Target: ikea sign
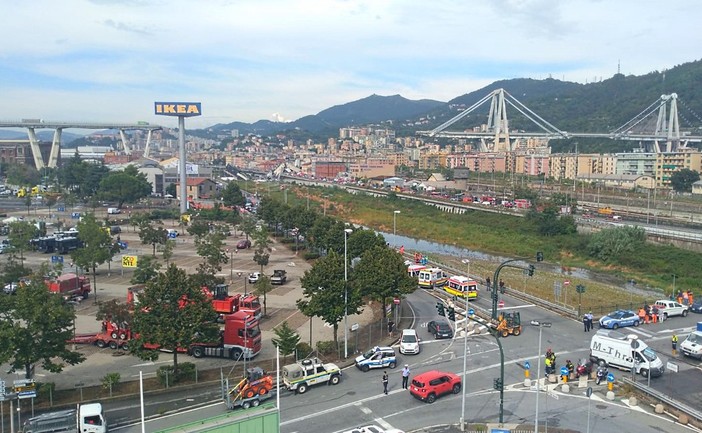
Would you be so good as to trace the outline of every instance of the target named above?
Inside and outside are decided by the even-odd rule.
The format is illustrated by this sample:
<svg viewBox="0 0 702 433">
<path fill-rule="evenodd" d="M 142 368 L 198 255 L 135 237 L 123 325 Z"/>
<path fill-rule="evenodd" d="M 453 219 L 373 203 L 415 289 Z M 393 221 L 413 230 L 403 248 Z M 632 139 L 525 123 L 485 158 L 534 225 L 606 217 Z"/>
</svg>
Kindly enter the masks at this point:
<svg viewBox="0 0 702 433">
<path fill-rule="evenodd" d="M 189 117 L 198 116 L 202 114 L 201 109 L 201 103 L 187 102 L 155 102 L 155 114 L 168 116 Z"/>
</svg>

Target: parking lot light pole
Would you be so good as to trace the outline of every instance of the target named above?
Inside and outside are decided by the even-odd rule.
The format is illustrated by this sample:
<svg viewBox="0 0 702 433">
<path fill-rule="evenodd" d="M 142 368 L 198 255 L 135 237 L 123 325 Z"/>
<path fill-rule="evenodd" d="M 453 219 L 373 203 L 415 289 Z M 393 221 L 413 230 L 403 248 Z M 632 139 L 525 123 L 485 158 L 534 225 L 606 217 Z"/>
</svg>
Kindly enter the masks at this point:
<svg viewBox="0 0 702 433">
<path fill-rule="evenodd" d="M 348 317 L 348 274 L 347 243 L 348 235 L 354 231 L 351 229 L 345 229 L 344 232 L 344 329 L 344 359 L 348 358 L 348 326 L 347 321 Z"/>
</svg>

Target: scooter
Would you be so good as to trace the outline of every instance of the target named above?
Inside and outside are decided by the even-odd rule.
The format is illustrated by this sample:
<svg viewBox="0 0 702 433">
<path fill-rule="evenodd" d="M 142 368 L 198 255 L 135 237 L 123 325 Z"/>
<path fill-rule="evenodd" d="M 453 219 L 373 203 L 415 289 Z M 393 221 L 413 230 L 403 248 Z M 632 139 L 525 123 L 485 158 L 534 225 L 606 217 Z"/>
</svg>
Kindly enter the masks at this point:
<svg viewBox="0 0 702 433">
<path fill-rule="evenodd" d="M 597 369 L 596 376 L 597 376 L 596 380 L 596 384 L 598 385 L 603 381 L 605 381 L 608 374 L 608 370 L 606 364 L 604 363 L 600 363 Z"/>
<path fill-rule="evenodd" d="M 588 376 L 591 374 L 593 367 L 593 362 L 590 360 L 584 358 L 579 360 L 579 362 L 576 368 L 575 374 L 576 378 L 583 376 Z"/>
</svg>

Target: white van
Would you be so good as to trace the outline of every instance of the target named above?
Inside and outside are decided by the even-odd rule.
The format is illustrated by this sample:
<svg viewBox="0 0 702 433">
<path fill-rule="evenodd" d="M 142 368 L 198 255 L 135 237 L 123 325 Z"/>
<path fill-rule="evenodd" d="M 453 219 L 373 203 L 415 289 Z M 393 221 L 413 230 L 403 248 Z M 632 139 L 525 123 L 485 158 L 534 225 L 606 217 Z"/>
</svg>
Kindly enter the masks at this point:
<svg viewBox="0 0 702 433">
<path fill-rule="evenodd" d="M 649 346 L 635 335 L 631 334 L 626 335 L 620 332 L 612 330 L 600 329 L 592 337 L 590 349 L 591 358 L 596 362 L 603 361 L 609 366 L 615 367 L 627 371 L 633 370 L 638 374 L 647 377 L 650 373 L 652 377 L 657 377 L 662 375 L 664 371 L 664 366 L 661 360 Z"/>
<path fill-rule="evenodd" d="M 112 215 L 113 214 L 120 214 L 121 212 L 122 211 L 118 208 L 111 207 L 107 209 L 107 213 Z"/>
<path fill-rule="evenodd" d="M 402 332 L 402 336 L 400 342 L 400 348 L 399 350 L 401 354 L 419 354 L 420 350 L 419 339 L 415 330 L 413 329 L 404 329 Z"/>
</svg>

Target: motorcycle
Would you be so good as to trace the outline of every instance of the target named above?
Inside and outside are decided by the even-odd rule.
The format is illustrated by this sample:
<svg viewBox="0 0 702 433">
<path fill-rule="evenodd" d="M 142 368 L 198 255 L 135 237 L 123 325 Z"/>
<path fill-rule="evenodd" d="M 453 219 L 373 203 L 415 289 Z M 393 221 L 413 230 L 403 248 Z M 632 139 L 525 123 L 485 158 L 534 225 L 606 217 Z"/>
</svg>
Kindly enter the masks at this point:
<svg viewBox="0 0 702 433">
<path fill-rule="evenodd" d="M 598 385 L 603 381 L 605 381 L 608 374 L 608 370 L 606 364 L 604 363 L 600 363 L 597 369 L 596 376 L 597 376 L 596 380 L 596 384 Z"/>
<path fill-rule="evenodd" d="M 583 376 L 588 376 L 591 374 L 593 367 L 593 362 L 590 360 L 584 358 L 579 360 L 575 373 L 576 378 Z"/>
</svg>

